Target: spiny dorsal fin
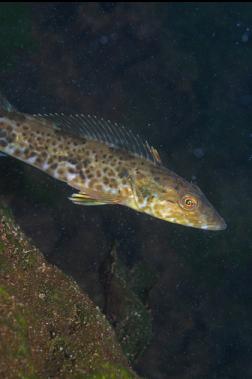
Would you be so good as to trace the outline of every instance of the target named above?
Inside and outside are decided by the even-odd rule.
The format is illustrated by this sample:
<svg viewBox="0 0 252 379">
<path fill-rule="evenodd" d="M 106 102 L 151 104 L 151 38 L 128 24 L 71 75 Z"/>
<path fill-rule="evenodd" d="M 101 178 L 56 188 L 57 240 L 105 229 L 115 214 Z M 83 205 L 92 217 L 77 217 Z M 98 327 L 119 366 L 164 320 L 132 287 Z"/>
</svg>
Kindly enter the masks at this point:
<svg viewBox="0 0 252 379">
<path fill-rule="evenodd" d="M 134 134 L 130 129 L 126 129 L 122 124 L 113 123 L 109 120 L 100 119 L 95 116 L 79 114 L 71 115 L 67 116 L 63 114 L 53 114 L 35 114 L 33 116 L 41 120 L 47 120 L 53 122 L 55 128 L 72 135 L 89 139 L 103 142 L 112 147 L 124 149 L 134 154 L 151 161 L 157 164 L 161 164 L 161 159 L 156 149 L 152 147 L 137 134 Z"/>
<path fill-rule="evenodd" d="M 12 112 L 17 111 L 15 107 L 10 104 L 10 103 L 5 96 L 1 93 L 0 94 L 0 109 L 1 109 L 8 112 Z"/>
</svg>

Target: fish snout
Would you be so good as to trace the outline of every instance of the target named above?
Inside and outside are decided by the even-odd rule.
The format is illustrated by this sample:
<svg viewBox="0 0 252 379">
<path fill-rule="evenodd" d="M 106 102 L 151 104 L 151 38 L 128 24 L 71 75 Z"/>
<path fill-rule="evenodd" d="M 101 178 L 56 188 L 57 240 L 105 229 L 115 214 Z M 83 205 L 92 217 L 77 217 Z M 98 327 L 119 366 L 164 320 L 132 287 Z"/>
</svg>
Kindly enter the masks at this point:
<svg viewBox="0 0 252 379">
<path fill-rule="evenodd" d="M 215 231 L 225 230 L 227 227 L 227 225 L 224 219 L 216 212 L 215 216 L 210 220 L 201 226 L 202 229 L 210 230 Z"/>
</svg>

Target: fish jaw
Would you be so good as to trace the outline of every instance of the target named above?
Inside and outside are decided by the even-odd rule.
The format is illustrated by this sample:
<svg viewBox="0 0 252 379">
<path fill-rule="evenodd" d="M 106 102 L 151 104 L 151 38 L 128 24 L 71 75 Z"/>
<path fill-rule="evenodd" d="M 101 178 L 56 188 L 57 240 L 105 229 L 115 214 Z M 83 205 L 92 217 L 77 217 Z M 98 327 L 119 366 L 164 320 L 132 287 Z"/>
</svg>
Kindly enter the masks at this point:
<svg viewBox="0 0 252 379">
<path fill-rule="evenodd" d="M 203 220 L 197 223 L 197 222 L 194 223 L 189 221 L 189 222 L 183 221 L 185 222 L 175 222 L 185 226 L 200 229 L 212 231 L 222 231 L 226 229 L 227 227 L 227 225 L 224 219 L 215 211 L 215 214 L 211 221 L 207 221 L 207 220 L 203 218 Z"/>
<path fill-rule="evenodd" d="M 199 228 L 202 229 L 214 231 L 221 231 L 226 229 L 227 227 L 227 225 L 225 221 L 213 207 L 212 206 L 212 210 L 211 215 L 208 216 L 205 223 L 200 224 Z"/>
<path fill-rule="evenodd" d="M 201 228 L 202 229 L 214 231 L 221 231 L 226 229 L 227 227 L 227 225 L 223 219 L 222 218 L 220 222 L 219 220 L 219 223 L 214 224 L 210 224 L 202 225 Z"/>
</svg>

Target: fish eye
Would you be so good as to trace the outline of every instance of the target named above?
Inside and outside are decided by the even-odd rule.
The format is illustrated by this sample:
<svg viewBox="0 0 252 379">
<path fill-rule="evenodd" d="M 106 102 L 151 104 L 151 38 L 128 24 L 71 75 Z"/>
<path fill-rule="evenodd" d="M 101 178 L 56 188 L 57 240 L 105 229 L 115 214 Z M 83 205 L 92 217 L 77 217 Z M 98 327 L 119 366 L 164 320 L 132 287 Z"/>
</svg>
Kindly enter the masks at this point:
<svg viewBox="0 0 252 379">
<path fill-rule="evenodd" d="M 181 207 L 187 210 L 191 210 L 195 209 L 198 205 L 198 203 L 197 199 L 193 196 L 189 194 L 187 194 L 182 197 L 179 203 Z"/>
</svg>

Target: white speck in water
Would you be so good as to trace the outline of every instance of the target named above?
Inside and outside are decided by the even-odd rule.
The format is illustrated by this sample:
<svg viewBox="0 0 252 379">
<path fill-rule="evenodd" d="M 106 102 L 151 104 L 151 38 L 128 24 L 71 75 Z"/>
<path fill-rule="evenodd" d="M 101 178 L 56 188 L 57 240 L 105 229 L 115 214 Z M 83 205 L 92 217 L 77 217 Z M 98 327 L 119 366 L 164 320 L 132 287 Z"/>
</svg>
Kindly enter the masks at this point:
<svg viewBox="0 0 252 379">
<path fill-rule="evenodd" d="M 194 182 L 197 180 L 197 177 L 194 175 L 191 176 L 191 181 Z"/>
<path fill-rule="evenodd" d="M 104 35 L 100 38 L 100 42 L 102 45 L 106 45 L 108 43 L 109 39 L 106 35 Z"/>
<path fill-rule="evenodd" d="M 241 40 L 244 44 L 245 43 L 248 42 L 249 38 L 249 34 L 250 33 L 246 32 L 242 35 Z"/>
<path fill-rule="evenodd" d="M 200 159 L 204 157 L 205 153 L 204 149 L 202 147 L 198 147 L 198 148 L 193 149 L 193 153 L 196 158 Z"/>
<path fill-rule="evenodd" d="M 115 39 L 116 41 L 118 37 L 117 33 L 111 33 L 110 36 L 111 39 L 115 41 Z"/>
</svg>

